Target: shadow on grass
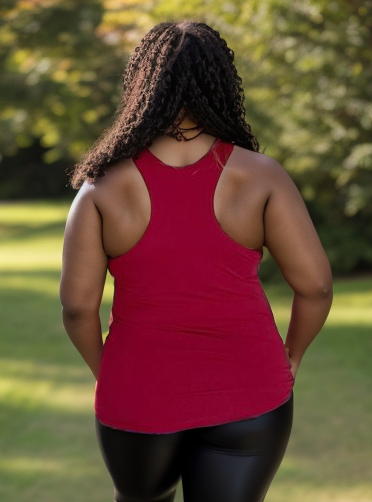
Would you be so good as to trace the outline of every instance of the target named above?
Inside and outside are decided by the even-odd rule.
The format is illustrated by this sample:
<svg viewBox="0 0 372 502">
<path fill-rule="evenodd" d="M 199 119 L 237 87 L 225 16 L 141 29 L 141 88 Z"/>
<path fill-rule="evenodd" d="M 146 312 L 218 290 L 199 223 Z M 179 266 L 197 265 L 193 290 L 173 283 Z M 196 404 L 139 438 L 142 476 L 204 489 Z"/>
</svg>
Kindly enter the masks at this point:
<svg viewBox="0 0 372 502">
<path fill-rule="evenodd" d="M 0 302 L 2 310 L 2 329 L 3 335 L 0 341 L 0 357 L 4 358 L 28 360 L 31 356 L 35 362 L 46 362 L 50 364 L 73 365 L 81 366 L 82 359 L 69 339 L 64 329 L 62 319 L 62 309 L 59 297 L 59 289 L 60 271 L 48 270 L 39 270 L 33 271 L 21 270 L 14 272 L 1 272 Z M 107 331 L 111 302 L 111 295 L 106 293 L 101 306 L 100 312 L 103 332 Z"/>
<path fill-rule="evenodd" d="M 32 238 L 33 239 L 41 237 L 59 237 L 63 234 L 65 226 L 65 221 L 58 222 L 35 224 L 31 226 L 28 224 L 0 224 L 1 235 L 0 242 L 5 243 L 9 241 L 13 243 L 17 243 L 23 241 L 28 241 Z"/>
<path fill-rule="evenodd" d="M 60 271 L 24 271 L 1 273 L 0 301 L 2 318 L 2 337 L 0 341 L 0 449 L 1 453 L 0 464 L 1 478 L 0 499 L 9 502 L 28 502 L 35 500 L 62 502 L 69 500 L 98 502 L 109 499 L 112 492 L 112 484 L 99 451 L 94 428 L 94 377 L 71 342 L 63 327 L 58 290 Z M 110 302 L 103 302 L 103 330 L 109 314 Z"/>
<path fill-rule="evenodd" d="M 300 463 L 304 460 L 303 466 L 311 466 L 312 475 L 319 485 L 325 486 L 336 481 L 341 485 L 357 484 L 372 478 L 372 466 L 368 458 L 370 454 L 368 444 L 372 444 L 372 434 L 370 426 L 372 415 L 372 405 L 369 398 L 372 379 L 370 368 L 370 358 L 372 343 L 370 328 L 356 325 L 352 327 L 333 326 L 324 328 L 308 349 L 297 374 L 294 390 L 295 400 L 295 412 L 292 436 L 288 451 Z"/>
</svg>

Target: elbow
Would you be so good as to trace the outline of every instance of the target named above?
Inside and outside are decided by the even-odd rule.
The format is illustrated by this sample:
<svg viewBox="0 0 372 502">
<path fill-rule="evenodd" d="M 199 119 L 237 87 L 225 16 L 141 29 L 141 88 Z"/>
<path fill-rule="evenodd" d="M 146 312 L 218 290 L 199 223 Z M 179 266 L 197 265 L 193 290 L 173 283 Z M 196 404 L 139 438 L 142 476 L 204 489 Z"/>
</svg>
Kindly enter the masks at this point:
<svg viewBox="0 0 372 502">
<path fill-rule="evenodd" d="M 60 287 L 60 300 L 62 308 L 62 316 L 63 320 L 71 320 L 71 321 L 89 317 L 99 315 L 100 302 L 98 302 L 97 298 L 91 294 L 86 294 L 83 292 L 73 294 L 65 288 Z"/>
<path fill-rule="evenodd" d="M 333 287 L 332 283 L 325 282 L 318 284 L 307 284 L 306 286 L 293 288 L 295 294 L 302 297 L 312 299 L 328 299 L 333 298 Z"/>
<path fill-rule="evenodd" d="M 333 297 L 333 284 L 331 283 L 325 283 L 321 285 L 319 289 L 319 295 L 323 298 L 329 298 Z"/>
<path fill-rule="evenodd" d="M 93 307 L 85 305 L 78 305 L 62 305 L 62 314 L 63 320 L 73 321 L 77 321 L 83 319 L 99 316 L 99 310 L 97 307 Z"/>
</svg>

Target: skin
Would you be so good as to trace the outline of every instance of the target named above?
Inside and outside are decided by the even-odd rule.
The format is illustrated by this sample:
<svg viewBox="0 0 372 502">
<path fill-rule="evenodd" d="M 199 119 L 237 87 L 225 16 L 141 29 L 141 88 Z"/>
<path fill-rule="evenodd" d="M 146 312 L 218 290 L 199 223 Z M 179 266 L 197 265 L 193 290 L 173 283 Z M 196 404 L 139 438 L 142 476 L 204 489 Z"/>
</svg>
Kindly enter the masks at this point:
<svg viewBox="0 0 372 502">
<path fill-rule="evenodd" d="M 328 315 L 333 299 L 331 267 L 303 200 L 295 184 L 281 165 L 271 157 L 235 146 L 220 177 L 214 196 L 214 209 L 216 217 L 224 231 L 232 238 L 246 247 L 262 250 L 263 246 L 267 248 L 279 267 L 285 279 L 294 292 L 291 317 L 285 343 L 286 354 L 291 365 L 291 372 L 295 378 L 305 351 L 322 328 Z M 102 334 L 99 312 L 107 270 L 108 256 L 115 257 L 125 253 L 137 243 L 145 232 L 150 219 L 151 208 L 149 196 L 142 177 L 131 159 L 124 159 L 108 168 L 106 176 L 98 179 L 94 186 L 84 182 L 73 202 L 67 220 L 64 238 L 62 272 L 60 287 L 63 321 L 67 334 L 97 379 L 103 347 Z M 206 153 L 217 138 L 203 133 L 188 143 L 165 135 L 156 139 L 150 147 L 151 152 L 166 164 L 181 168 L 196 161 Z M 195 123 L 186 117 L 180 127 L 193 127 Z M 199 131 L 184 132 L 186 137 L 194 137 Z"/>
</svg>

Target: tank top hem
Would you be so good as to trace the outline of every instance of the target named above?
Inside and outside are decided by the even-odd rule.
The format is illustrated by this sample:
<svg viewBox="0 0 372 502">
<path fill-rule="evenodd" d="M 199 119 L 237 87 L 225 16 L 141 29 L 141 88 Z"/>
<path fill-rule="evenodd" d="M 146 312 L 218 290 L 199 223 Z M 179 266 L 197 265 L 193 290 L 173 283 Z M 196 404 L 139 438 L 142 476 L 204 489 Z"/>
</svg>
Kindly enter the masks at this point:
<svg viewBox="0 0 372 502">
<path fill-rule="evenodd" d="M 284 400 L 266 407 L 263 411 L 253 414 L 249 414 L 246 410 L 239 413 L 236 412 L 227 414 L 224 417 L 222 412 L 215 416 L 210 416 L 207 418 L 201 418 L 185 421 L 175 427 L 171 425 L 164 424 L 160 427 L 155 427 L 152 425 L 143 425 L 143 426 L 124 420 L 111 420 L 95 410 L 95 415 L 98 421 L 103 425 L 112 428 L 129 432 L 134 432 L 148 434 L 167 434 L 179 432 L 189 429 L 221 425 L 237 421 L 244 420 L 253 419 L 270 412 L 276 409 L 288 401 L 292 397 L 293 389 L 293 385 Z"/>
</svg>

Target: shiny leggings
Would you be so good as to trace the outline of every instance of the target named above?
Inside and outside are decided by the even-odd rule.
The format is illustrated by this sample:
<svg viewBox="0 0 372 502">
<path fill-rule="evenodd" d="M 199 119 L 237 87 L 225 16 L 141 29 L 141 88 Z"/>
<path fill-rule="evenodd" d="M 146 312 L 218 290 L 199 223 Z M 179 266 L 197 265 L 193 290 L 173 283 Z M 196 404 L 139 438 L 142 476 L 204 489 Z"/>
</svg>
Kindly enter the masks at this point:
<svg viewBox="0 0 372 502">
<path fill-rule="evenodd" d="M 98 442 L 103 458 L 114 484 L 114 502 L 173 502 L 178 484 L 181 478 L 184 502 L 262 502 L 281 463 L 285 453 L 292 429 L 294 395 L 292 390 L 290 398 L 278 408 L 252 419 L 247 419 L 214 426 L 196 428 L 165 434 L 147 434 L 114 429 L 102 424 L 95 418 L 96 431 Z"/>
</svg>

